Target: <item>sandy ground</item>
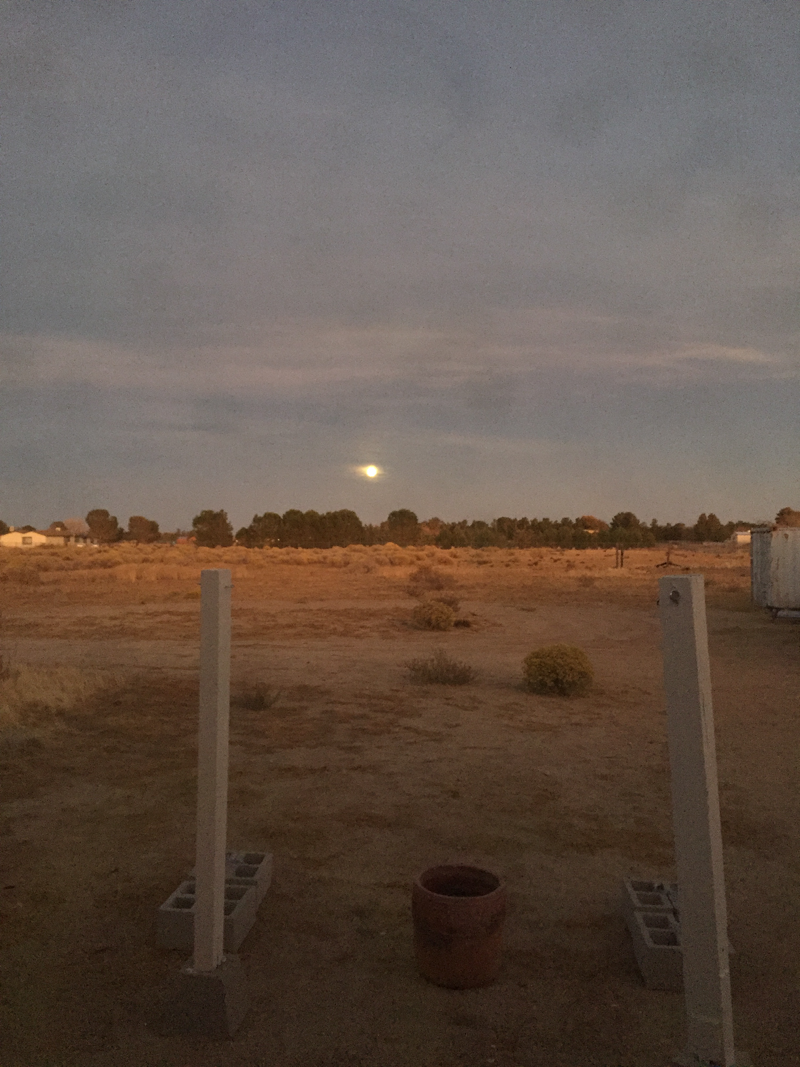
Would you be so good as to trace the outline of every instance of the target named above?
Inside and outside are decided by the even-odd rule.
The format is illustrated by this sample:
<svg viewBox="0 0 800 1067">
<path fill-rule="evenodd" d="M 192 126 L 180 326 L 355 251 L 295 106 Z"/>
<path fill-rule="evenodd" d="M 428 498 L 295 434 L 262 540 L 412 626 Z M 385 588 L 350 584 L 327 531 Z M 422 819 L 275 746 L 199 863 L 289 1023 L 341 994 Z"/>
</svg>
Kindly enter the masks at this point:
<svg viewBox="0 0 800 1067">
<path fill-rule="evenodd" d="M 614 552 L 460 552 L 314 553 L 311 564 L 234 565 L 234 640 L 228 847 L 274 852 L 274 881 L 241 952 L 254 1003 L 236 1038 L 220 1043 L 161 1035 L 158 1007 L 185 959 L 155 942 L 156 910 L 193 865 L 199 612 L 196 567 L 153 582 L 147 568 L 43 574 L 41 585 L 2 584 L 2 652 L 15 663 L 70 664 L 113 670 L 120 681 L 109 696 L 64 718 L 40 743 L 2 752 L 2 998 L 1 1067 L 84 1065 L 88 1067 L 483 1067 L 634 1067 L 663 1064 L 683 1042 L 683 996 L 644 988 L 618 907 L 623 876 L 674 877 L 656 580 L 667 572 L 706 574 L 722 809 L 737 1042 L 759 1067 L 799 1064 L 797 1019 L 800 1006 L 798 723 L 800 668 L 797 629 L 750 608 L 747 554 L 681 551 L 665 569 L 663 549 L 627 553 L 625 569 L 614 570 Z M 484 865 L 506 879 L 510 901 L 500 979 L 485 990 L 451 991 L 429 985 L 416 973 L 411 944 L 410 885 L 424 867 L 453 860 Z M 521 660 L 534 646 L 558 641 L 579 644 L 592 658 L 597 678 L 589 695 L 574 699 L 534 696 L 521 687 Z M 452 576 L 468 627 L 432 634 L 410 626 L 409 575 L 426 561 Z M 474 666 L 479 679 L 463 687 L 413 685 L 404 663 L 439 648 Z M 266 711 L 249 711 L 236 702 L 259 682 L 277 699 Z"/>
</svg>

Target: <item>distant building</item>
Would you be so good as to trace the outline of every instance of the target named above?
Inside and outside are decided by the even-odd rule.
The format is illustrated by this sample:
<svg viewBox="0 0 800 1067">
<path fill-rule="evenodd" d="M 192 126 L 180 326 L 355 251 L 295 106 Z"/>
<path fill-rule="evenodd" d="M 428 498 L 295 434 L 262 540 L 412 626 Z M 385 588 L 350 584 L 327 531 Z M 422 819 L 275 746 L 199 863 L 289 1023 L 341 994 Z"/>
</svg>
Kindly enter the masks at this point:
<svg viewBox="0 0 800 1067">
<path fill-rule="evenodd" d="M 43 546 L 62 547 L 69 545 L 87 545 L 91 539 L 83 534 L 72 533 L 61 525 L 57 524 L 45 531 L 27 530 L 17 530 L 12 527 L 8 533 L 0 536 L 0 547 L 13 548 L 30 548 Z"/>
<path fill-rule="evenodd" d="M 40 546 L 48 544 L 48 538 L 47 534 L 37 531 L 28 531 L 16 530 L 12 528 L 9 532 L 0 537 L 0 546 L 12 548 L 27 548 Z"/>
<path fill-rule="evenodd" d="M 752 539 L 750 530 L 737 530 L 732 533 L 730 540 L 736 545 L 749 545 Z"/>
</svg>

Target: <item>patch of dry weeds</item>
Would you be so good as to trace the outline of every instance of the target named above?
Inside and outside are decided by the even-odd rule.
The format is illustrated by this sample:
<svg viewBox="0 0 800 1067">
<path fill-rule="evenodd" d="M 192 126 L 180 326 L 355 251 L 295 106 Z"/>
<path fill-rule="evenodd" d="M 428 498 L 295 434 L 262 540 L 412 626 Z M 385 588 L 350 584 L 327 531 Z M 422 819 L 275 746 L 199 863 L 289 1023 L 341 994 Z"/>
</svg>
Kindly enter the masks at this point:
<svg viewBox="0 0 800 1067">
<path fill-rule="evenodd" d="M 433 655 L 427 658 L 419 658 L 409 661 L 406 665 L 412 680 L 419 684 L 465 685 L 475 680 L 477 676 L 476 671 L 466 663 L 449 656 L 442 649 L 438 649 Z"/>
</svg>

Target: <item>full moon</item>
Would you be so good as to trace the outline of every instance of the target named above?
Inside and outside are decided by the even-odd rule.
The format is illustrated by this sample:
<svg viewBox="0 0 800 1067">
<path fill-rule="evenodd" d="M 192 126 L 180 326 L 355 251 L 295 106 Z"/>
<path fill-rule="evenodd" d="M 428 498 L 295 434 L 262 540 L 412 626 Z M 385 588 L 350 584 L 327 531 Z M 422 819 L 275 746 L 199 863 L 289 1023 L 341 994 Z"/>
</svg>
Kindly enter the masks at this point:
<svg viewBox="0 0 800 1067">
<path fill-rule="evenodd" d="M 370 465 L 365 468 L 365 473 L 367 477 L 372 478 L 376 477 L 378 473 L 378 469 L 375 465 Z"/>
</svg>

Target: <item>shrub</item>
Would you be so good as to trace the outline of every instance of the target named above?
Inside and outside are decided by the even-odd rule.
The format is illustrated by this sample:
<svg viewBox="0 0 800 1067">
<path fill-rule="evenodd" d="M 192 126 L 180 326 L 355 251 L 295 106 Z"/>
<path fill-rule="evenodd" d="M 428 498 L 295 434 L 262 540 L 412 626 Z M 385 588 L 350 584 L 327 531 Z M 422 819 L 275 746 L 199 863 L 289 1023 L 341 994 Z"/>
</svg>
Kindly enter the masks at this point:
<svg viewBox="0 0 800 1067">
<path fill-rule="evenodd" d="M 455 612 L 459 611 L 460 603 L 460 599 L 453 595 L 438 595 L 435 599 L 436 601 L 450 607 Z"/>
<path fill-rule="evenodd" d="M 412 618 L 415 625 L 422 629 L 446 631 L 452 628 L 455 618 L 455 613 L 451 607 L 439 600 L 430 600 L 417 604 L 412 613 Z"/>
<path fill-rule="evenodd" d="M 241 708 L 251 711 L 262 711 L 267 710 L 274 706 L 282 695 L 282 691 L 261 683 L 259 683 L 242 693 L 236 702 Z"/>
<path fill-rule="evenodd" d="M 12 565 L 8 569 L 4 571 L 0 580 L 15 582 L 22 585 L 38 585 L 41 581 L 41 576 L 39 571 L 36 567 L 27 565 L 17 566 Z"/>
<path fill-rule="evenodd" d="M 410 576 L 407 588 L 409 595 L 419 597 L 431 592 L 452 588 L 455 582 L 451 575 L 442 573 L 428 564 L 422 564 L 414 570 Z"/>
<path fill-rule="evenodd" d="M 524 660 L 523 671 L 528 688 L 535 692 L 568 696 L 581 694 L 589 688 L 593 679 L 593 669 L 587 654 L 580 648 L 563 644 L 556 644 L 539 648 L 531 652 Z"/>
<path fill-rule="evenodd" d="M 443 650 L 439 649 L 430 657 L 426 659 L 415 659 L 406 664 L 413 681 L 424 684 L 436 684 L 459 685 L 467 684 L 475 679 L 477 673 L 468 664 L 458 661 L 448 656 Z"/>
</svg>

